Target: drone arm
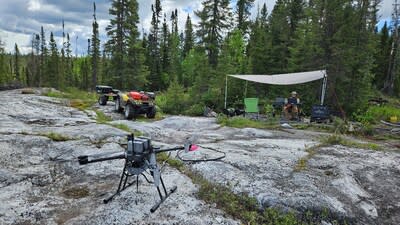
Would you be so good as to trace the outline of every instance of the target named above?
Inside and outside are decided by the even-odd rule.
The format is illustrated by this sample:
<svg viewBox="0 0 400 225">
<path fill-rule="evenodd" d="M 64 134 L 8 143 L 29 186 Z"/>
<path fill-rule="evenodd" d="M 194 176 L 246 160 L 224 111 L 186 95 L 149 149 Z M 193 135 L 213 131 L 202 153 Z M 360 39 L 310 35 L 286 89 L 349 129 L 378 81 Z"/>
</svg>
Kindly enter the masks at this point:
<svg viewBox="0 0 400 225">
<path fill-rule="evenodd" d="M 178 147 L 163 149 L 155 149 L 155 153 L 169 152 L 172 151 L 180 150 L 184 150 L 184 146 L 180 146 L 182 147 Z"/>
<path fill-rule="evenodd" d="M 100 158 L 93 159 L 89 160 L 89 156 L 87 155 L 79 156 L 78 158 L 80 166 L 81 165 L 92 163 L 100 162 L 105 161 L 119 159 L 125 159 L 125 153 L 121 153 L 123 154 L 108 157 Z"/>
</svg>

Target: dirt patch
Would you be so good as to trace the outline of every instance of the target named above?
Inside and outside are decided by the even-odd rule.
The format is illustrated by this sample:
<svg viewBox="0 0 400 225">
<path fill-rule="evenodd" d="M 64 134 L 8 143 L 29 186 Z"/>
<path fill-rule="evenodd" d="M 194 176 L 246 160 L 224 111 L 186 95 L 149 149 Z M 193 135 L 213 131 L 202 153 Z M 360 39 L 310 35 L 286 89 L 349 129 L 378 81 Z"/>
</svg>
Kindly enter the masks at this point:
<svg viewBox="0 0 400 225">
<path fill-rule="evenodd" d="M 76 199 L 88 197 L 90 193 L 87 187 L 73 187 L 62 191 L 62 193 L 65 197 L 70 198 Z"/>
</svg>

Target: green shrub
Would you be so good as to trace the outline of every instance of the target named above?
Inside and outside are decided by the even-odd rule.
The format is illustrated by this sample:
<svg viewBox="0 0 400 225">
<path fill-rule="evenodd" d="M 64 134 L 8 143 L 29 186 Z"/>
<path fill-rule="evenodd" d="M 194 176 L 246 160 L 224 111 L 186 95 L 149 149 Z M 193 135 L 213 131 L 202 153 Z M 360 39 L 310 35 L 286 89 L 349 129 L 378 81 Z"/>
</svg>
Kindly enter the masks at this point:
<svg viewBox="0 0 400 225">
<path fill-rule="evenodd" d="M 396 116 L 400 119 L 400 108 L 394 106 L 390 106 L 387 105 L 383 106 L 372 106 L 368 108 L 366 112 L 363 113 L 359 112 L 356 114 L 354 114 L 354 118 L 358 121 L 364 124 L 373 124 L 377 123 L 381 120 L 384 120 L 389 121 L 391 116 Z"/>
<path fill-rule="evenodd" d="M 186 109 L 189 104 L 189 95 L 185 92 L 184 87 L 177 82 L 178 81 L 173 81 L 170 85 L 166 92 L 159 94 L 156 99 L 156 104 L 161 108 L 163 112 L 176 115 L 177 114 L 182 114 Z"/>
<path fill-rule="evenodd" d="M 274 111 L 274 109 L 272 105 L 270 104 L 266 104 L 268 105 L 265 105 L 264 109 L 264 113 L 269 115 L 273 115 L 272 114 Z"/>
<path fill-rule="evenodd" d="M 204 107 L 205 107 L 204 105 L 200 103 L 201 104 L 196 104 L 189 107 L 189 109 L 184 112 L 185 115 L 194 116 L 202 116 L 204 113 Z"/>
</svg>

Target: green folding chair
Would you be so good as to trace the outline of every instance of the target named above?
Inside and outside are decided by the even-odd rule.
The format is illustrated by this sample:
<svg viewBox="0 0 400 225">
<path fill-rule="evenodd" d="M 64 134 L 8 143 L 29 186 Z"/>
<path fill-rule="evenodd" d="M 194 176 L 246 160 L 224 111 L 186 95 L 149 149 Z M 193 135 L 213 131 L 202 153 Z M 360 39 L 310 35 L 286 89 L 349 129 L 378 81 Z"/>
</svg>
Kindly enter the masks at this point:
<svg viewBox="0 0 400 225">
<path fill-rule="evenodd" d="M 259 115 L 258 100 L 260 99 L 256 98 L 246 98 L 244 99 L 245 111 L 245 116 L 246 118 L 248 114 L 256 114 L 258 120 Z"/>
</svg>

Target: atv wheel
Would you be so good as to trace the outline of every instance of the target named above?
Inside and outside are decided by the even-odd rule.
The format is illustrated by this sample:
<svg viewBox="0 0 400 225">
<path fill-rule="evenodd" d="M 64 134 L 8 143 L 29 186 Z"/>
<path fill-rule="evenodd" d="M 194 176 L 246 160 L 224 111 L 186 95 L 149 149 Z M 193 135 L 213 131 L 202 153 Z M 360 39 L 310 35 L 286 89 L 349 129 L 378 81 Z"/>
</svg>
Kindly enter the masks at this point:
<svg viewBox="0 0 400 225">
<path fill-rule="evenodd" d="M 106 105 L 108 100 L 108 97 L 104 95 L 101 95 L 98 100 L 98 103 L 101 105 Z"/>
<path fill-rule="evenodd" d="M 120 98 L 117 97 L 115 100 L 115 111 L 118 112 L 122 112 L 122 109 L 120 105 Z"/>
<path fill-rule="evenodd" d="M 147 118 L 151 119 L 155 118 L 156 112 L 156 108 L 155 107 L 151 107 L 146 114 Z"/>
<path fill-rule="evenodd" d="M 135 110 L 133 106 L 131 105 L 133 104 L 127 104 L 125 108 L 125 118 L 129 120 L 133 118 L 134 118 L 135 114 Z"/>
</svg>

